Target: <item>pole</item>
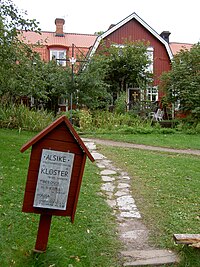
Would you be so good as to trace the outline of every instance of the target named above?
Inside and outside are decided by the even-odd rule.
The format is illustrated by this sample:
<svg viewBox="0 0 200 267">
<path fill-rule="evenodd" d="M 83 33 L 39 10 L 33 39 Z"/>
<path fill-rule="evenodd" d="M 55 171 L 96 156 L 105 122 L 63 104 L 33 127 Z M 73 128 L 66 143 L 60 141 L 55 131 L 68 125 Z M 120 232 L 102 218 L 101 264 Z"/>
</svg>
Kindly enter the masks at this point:
<svg viewBox="0 0 200 267">
<path fill-rule="evenodd" d="M 71 62 L 72 66 L 71 70 L 72 69 L 71 77 L 72 85 L 72 89 L 73 91 L 74 83 L 74 44 L 72 44 L 72 60 Z M 71 92 L 70 99 L 70 121 L 72 125 L 72 114 L 73 98 L 73 92 Z"/>
<path fill-rule="evenodd" d="M 34 252 L 42 253 L 46 251 L 48 240 L 50 229 L 51 222 L 52 216 L 53 215 L 41 214 L 40 216 L 40 220 L 38 230 L 37 238 L 35 246 Z"/>
</svg>

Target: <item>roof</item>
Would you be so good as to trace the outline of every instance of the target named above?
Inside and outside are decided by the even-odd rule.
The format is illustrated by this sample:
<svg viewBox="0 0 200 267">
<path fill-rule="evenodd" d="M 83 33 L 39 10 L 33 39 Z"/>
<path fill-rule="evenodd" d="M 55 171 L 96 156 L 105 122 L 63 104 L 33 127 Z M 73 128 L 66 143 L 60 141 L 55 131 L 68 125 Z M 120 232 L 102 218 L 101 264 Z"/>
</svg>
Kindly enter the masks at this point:
<svg viewBox="0 0 200 267">
<path fill-rule="evenodd" d="M 92 56 L 95 52 L 99 45 L 100 41 L 112 33 L 117 30 L 125 24 L 129 22 L 130 20 L 135 19 L 154 36 L 164 45 L 166 49 L 170 59 L 174 58 L 173 57 L 173 55 L 169 45 L 158 33 L 154 30 L 143 20 L 134 12 L 135 13 L 133 13 L 109 29 L 101 35 L 97 37 L 97 38 L 91 51 L 90 56 Z"/>
<path fill-rule="evenodd" d="M 190 50 L 192 48 L 193 44 L 183 43 L 178 43 L 172 42 L 171 44 L 170 42 L 170 47 L 172 51 L 173 55 L 175 55 L 182 50 Z"/>
<path fill-rule="evenodd" d="M 74 138 L 82 149 L 93 163 L 94 159 L 93 157 L 81 139 L 76 132 L 68 119 L 65 115 L 63 115 L 56 120 L 47 127 L 44 129 L 29 141 L 21 147 L 20 151 L 23 152 L 35 144 L 46 135 L 54 129 L 60 124 L 63 122 L 64 122 Z"/>
<path fill-rule="evenodd" d="M 40 31 L 42 32 L 40 34 L 35 32 L 29 31 L 23 31 L 22 33 L 23 37 L 22 37 L 25 42 L 28 43 L 33 44 L 37 44 L 38 42 L 44 45 L 51 46 L 65 46 L 69 47 L 73 44 L 74 44 L 78 47 L 87 48 L 92 47 L 97 37 L 97 35 L 87 34 L 66 33 L 65 32 L 63 37 L 57 36 L 56 37 L 55 32 Z"/>
</svg>

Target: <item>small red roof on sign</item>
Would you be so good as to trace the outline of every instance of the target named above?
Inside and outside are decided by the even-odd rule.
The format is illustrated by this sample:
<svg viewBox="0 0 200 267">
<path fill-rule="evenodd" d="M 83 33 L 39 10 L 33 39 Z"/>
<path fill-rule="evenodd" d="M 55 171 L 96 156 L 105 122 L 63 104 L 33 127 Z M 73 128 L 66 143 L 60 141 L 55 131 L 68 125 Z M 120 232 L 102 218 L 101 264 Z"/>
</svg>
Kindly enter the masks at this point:
<svg viewBox="0 0 200 267">
<path fill-rule="evenodd" d="M 54 122 L 44 129 L 29 141 L 21 147 L 20 151 L 23 152 L 36 143 L 42 138 L 50 132 L 61 123 L 64 122 L 71 133 L 76 140 L 79 145 L 86 154 L 91 161 L 94 162 L 94 158 L 93 157 L 81 139 L 66 116 L 64 115 L 62 116 L 56 120 Z"/>
</svg>

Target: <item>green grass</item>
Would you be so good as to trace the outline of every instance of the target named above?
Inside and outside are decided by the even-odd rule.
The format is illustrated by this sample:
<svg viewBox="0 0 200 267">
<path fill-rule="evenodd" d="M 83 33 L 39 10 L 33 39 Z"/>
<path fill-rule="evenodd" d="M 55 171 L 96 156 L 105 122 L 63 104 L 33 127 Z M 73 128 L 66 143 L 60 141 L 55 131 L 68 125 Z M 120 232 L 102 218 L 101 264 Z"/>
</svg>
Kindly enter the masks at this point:
<svg viewBox="0 0 200 267">
<path fill-rule="evenodd" d="M 200 224 L 200 204 L 199 200 L 200 192 L 200 157 L 195 156 L 157 152 L 145 151 L 134 149 L 128 149 L 100 146 L 100 151 L 110 159 L 114 161 L 117 166 L 128 172 L 132 179 L 132 186 L 133 196 L 147 226 L 151 230 L 150 241 L 159 248 L 168 248 L 177 250 L 183 260 L 178 267 L 183 267 L 187 266 L 194 267 L 199 267 L 200 261 L 200 251 L 180 245 L 175 245 L 172 238 L 174 233 L 194 233 L 199 234 Z"/>
<path fill-rule="evenodd" d="M 99 193 L 101 180 L 96 165 L 87 161 L 85 170 L 74 224 L 71 224 L 68 217 L 58 217 L 54 216 L 52 220 L 47 252 L 41 255 L 33 254 L 32 250 L 35 245 L 36 238 L 39 219 L 39 215 L 21 212 L 30 152 L 30 150 L 22 154 L 18 151 L 25 142 L 36 134 L 29 132 L 19 132 L 15 130 L 10 130 L 0 129 L 0 149 L 1 153 L 0 160 L 0 255 L 0 267 L 7 267 L 13 266 L 18 267 L 54 267 L 112 267 L 121 266 L 118 256 L 120 245 L 116 235 L 115 221 L 110 208 Z"/>
<path fill-rule="evenodd" d="M 117 133 L 95 134 L 88 134 L 87 137 L 91 137 L 121 141 L 133 143 L 137 144 L 141 144 L 157 146 L 174 148 L 191 149 L 200 149 L 200 134 L 195 134 L 191 135 L 177 132 L 178 133 L 170 134 L 158 134 L 154 133 L 148 134 L 121 134 Z"/>
</svg>

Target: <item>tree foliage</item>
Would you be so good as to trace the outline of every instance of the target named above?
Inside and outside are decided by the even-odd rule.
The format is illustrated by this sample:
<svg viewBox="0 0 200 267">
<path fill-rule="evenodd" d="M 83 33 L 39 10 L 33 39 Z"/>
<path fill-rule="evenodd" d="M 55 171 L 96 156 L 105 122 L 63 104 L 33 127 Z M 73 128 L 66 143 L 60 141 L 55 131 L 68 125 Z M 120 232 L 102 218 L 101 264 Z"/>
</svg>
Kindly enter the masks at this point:
<svg viewBox="0 0 200 267">
<path fill-rule="evenodd" d="M 39 24 L 34 20 L 23 18 L 27 14 L 18 10 L 11 0 L 0 0 L 0 6 L 1 10 L 0 17 L 0 95 L 1 99 L 9 101 L 18 101 L 25 96 L 29 98 L 34 96 L 36 107 L 42 102 L 43 106 L 56 112 L 57 108 L 58 98 L 63 96 L 69 99 L 69 95 L 73 93 L 73 104 L 78 104 L 82 106 L 86 106 L 91 109 L 101 108 L 105 108 L 112 102 L 112 98 L 124 90 L 127 82 L 142 87 L 149 77 L 146 66 L 150 63 L 146 52 L 148 48 L 141 42 L 125 42 L 124 46 L 111 45 L 109 48 L 101 46 L 101 49 L 89 61 L 84 69 L 80 73 L 75 73 L 74 82 L 72 80 L 70 66 L 62 67 L 53 62 L 46 63 L 41 60 L 39 55 L 34 51 L 34 46 L 23 42 L 23 39 L 20 35 L 22 31 L 35 31 L 40 33 Z"/>
<path fill-rule="evenodd" d="M 1 10 L 0 19 L 0 59 L 1 63 L 0 68 L 0 95 L 4 101 L 12 101 L 16 102 L 24 96 L 29 97 L 27 98 L 34 97 L 36 106 L 42 103 L 44 107 L 51 109 L 56 110 L 58 102 L 58 98 L 63 95 L 67 97 L 69 89 L 71 86 L 71 81 L 69 67 L 63 68 L 54 62 L 44 63 L 46 62 L 41 61 L 39 54 L 34 51 L 34 45 L 27 44 L 23 42 L 23 38 L 21 38 L 21 31 L 34 31 L 40 33 L 40 30 L 38 24 L 35 20 L 26 19 L 23 17 L 27 14 L 20 12 L 11 0 L 1 0 L 0 5 Z"/>
<path fill-rule="evenodd" d="M 162 82 L 160 88 L 166 92 L 167 101 L 170 103 L 174 103 L 179 100 L 180 104 L 180 110 L 186 113 L 190 113 L 194 119 L 200 119 L 200 42 L 192 47 L 190 51 L 186 50 L 181 50 L 174 58 L 172 62 L 172 69 L 168 73 L 164 73 L 161 78 Z"/>
<path fill-rule="evenodd" d="M 1 63 L 0 68 L 0 95 L 4 94 L 9 91 L 9 92 L 14 93 L 15 89 L 15 83 L 17 80 L 18 76 L 19 63 L 22 68 L 22 64 L 26 69 L 26 65 L 29 60 L 34 58 L 35 54 L 34 53 L 29 46 L 25 45 L 18 37 L 20 33 L 20 30 L 32 30 L 39 31 L 38 24 L 35 20 L 23 19 L 23 13 L 19 12 L 11 0 L 1 0 L 0 5 L 1 12 L 0 15 L 0 59 Z"/>
<path fill-rule="evenodd" d="M 126 41 L 123 46 L 113 45 L 107 47 L 102 44 L 101 49 L 94 55 L 92 57 L 84 70 L 78 78 L 79 95 L 84 103 L 89 107 L 93 106 L 96 107 L 102 107 L 104 101 L 105 106 L 112 102 L 113 97 L 116 99 L 119 94 L 125 90 L 126 84 L 130 83 L 138 87 L 142 87 L 149 81 L 152 76 L 147 70 L 147 68 L 150 63 L 147 53 L 147 46 L 142 42 L 128 42 Z"/>
<path fill-rule="evenodd" d="M 124 91 L 126 84 L 132 83 L 135 86 L 142 87 L 151 75 L 147 70 L 147 68 L 150 63 L 147 52 L 147 47 L 144 43 L 139 41 L 135 42 L 125 41 L 124 45 L 112 45 L 108 48 L 103 51 L 103 57 L 107 64 L 106 75 L 106 80 L 109 85 L 110 83 L 111 91 L 116 92 Z"/>
</svg>

